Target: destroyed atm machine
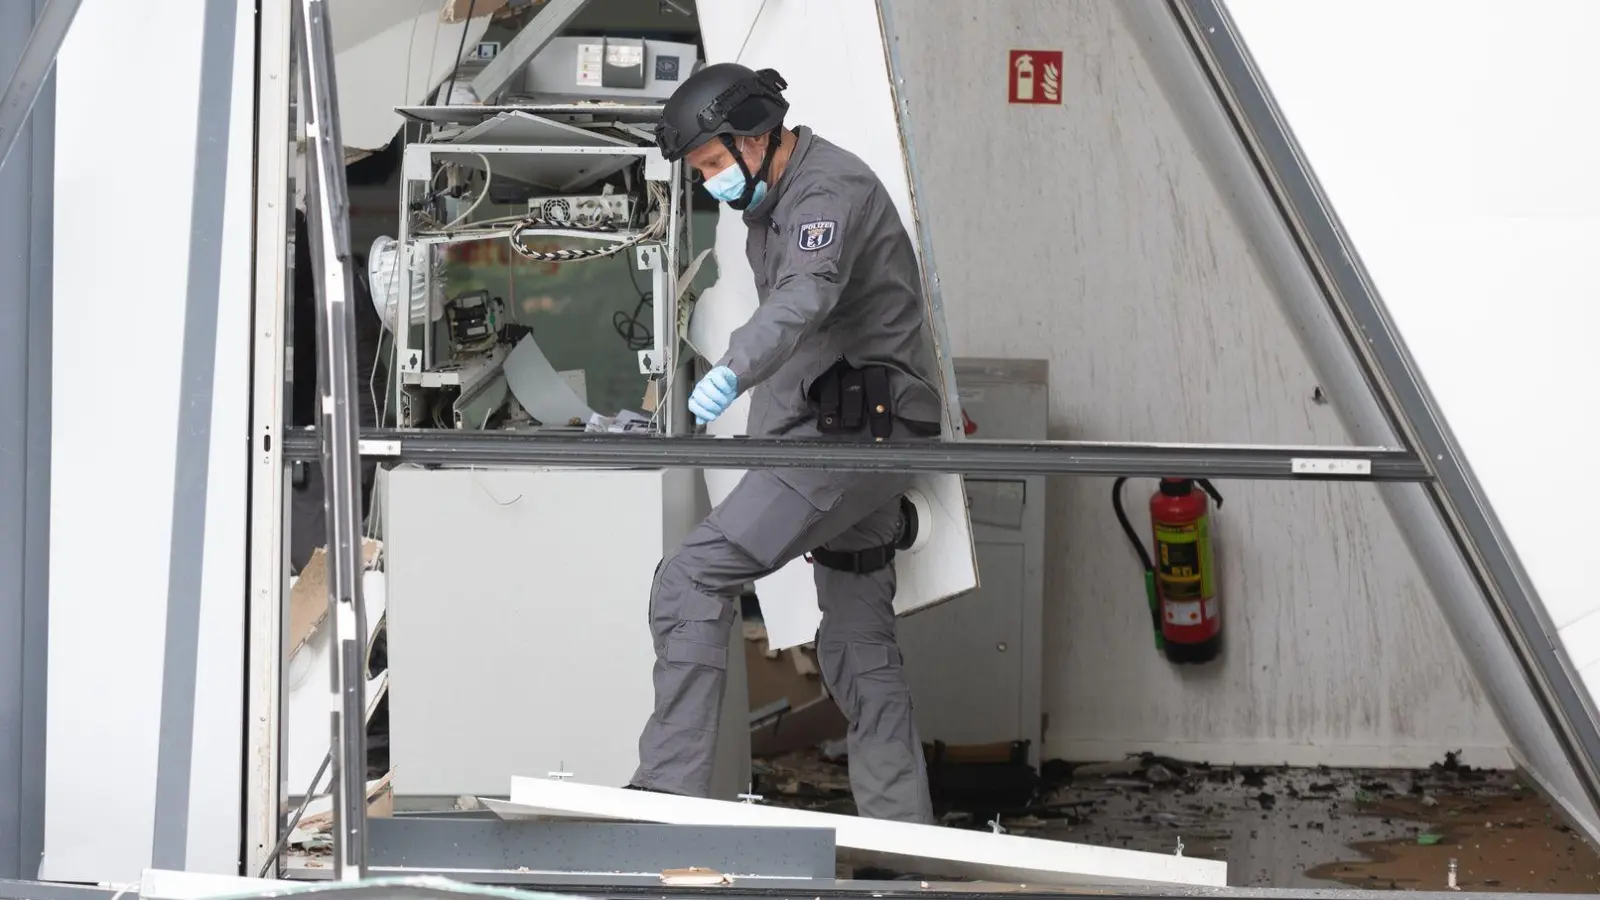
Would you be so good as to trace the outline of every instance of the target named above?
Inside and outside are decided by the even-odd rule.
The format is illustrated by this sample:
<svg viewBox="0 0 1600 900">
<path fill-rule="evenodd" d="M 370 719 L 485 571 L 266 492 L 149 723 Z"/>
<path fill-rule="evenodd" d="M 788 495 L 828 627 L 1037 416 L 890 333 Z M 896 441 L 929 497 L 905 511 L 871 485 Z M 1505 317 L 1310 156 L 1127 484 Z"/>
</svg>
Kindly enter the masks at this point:
<svg viewBox="0 0 1600 900">
<path fill-rule="evenodd" d="M 716 283 L 692 290 L 712 248 L 695 246 L 690 185 L 681 166 L 663 160 L 651 137 L 661 103 L 698 63 L 694 46 L 638 39 L 554 37 L 524 61 L 526 31 L 473 79 L 484 106 L 412 107 L 400 111 L 423 126 L 424 139 L 405 146 L 397 237 L 376 242 L 369 257 L 369 284 L 393 352 L 389 388 L 376 402 L 396 428 L 445 430 L 466 443 L 485 430 L 689 434 L 688 390 L 756 305 L 738 213 L 724 212 L 715 227 Z M 368 599 L 387 624 L 391 764 L 397 801 L 415 809 L 444 807 L 460 796 L 503 796 L 512 777 L 554 774 L 588 784 L 620 786 L 636 767 L 636 737 L 652 708 L 652 645 L 644 623 L 655 565 L 740 478 L 739 471 L 672 469 L 453 466 L 398 464 L 380 474 L 374 520 L 383 542 L 383 597 Z M 907 613 L 971 590 L 978 582 L 962 481 L 957 475 L 927 475 L 908 495 L 896 610 Z M 802 559 L 754 585 L 773 649 L 811 641 L 819 616 L 809 565 Z M 732 800 L 750 784 L 748 709 L 743 653 L 732 652 L 713 796 Z M 618 285 L 604 312 L 633 309 L 629 341 L 542 327 L 541 310 L 597 301 L 563 292 L 604 276 Z M 708 429 L 716 435 L 742 435 L 749 401 L 743 399 Z M 452 258 L 509 259 L 498 281 Z M 871 161 L 904 178 L 900 159 Z M 288 778 L 311 777 L 311 754 Z M 932 332 L 945 333 L 937 309 L 928 309 Z M 945 396 L 954 397 L 953 375 L 944 372 Z M 292 720 L 290 733 L 318 723 Z"/>
</svg>

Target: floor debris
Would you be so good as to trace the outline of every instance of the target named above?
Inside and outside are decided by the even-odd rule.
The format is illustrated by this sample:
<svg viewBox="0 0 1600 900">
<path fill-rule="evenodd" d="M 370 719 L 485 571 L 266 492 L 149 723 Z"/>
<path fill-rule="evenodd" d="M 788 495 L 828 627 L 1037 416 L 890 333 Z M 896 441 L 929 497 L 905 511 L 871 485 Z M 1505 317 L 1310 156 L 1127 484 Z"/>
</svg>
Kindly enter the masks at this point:
<svg viewBox="0 0 1600 900">
<path fill-rule="evenodd" d="M 289 846 L 314 854 L 330 854 L 332 849 L 333 809 L 333 797 L 325 794 L 314 798 L 307 804 L 305 813 L 290 836 Z M 369 817 L 392 817 L 393 811 L 392 771 L 377 779 L 369 780 L 366 786 Z"/>
<path fill-rule="evenodd" d="M 1427 771 L 1215 766 L 1147 755 L 1097 764 L 1046 763 L 1029 798 L 1015 802 L 1015 783 L 996 782 L 995 794 L 1007 802 L 973 804 L 974 776 L 962 776 L 961 804 L 944 803 L 943 824 L 1076 842 L 1229 861 L 1233 886 L 1279 888 L 1356 887 L 1369 889 L 1448 890 L 1454 859 L 1459 890 L 1592 894 L 1600 889 L 1600 856 L 1561 820 L 1547 801 L 1508 772 L 1473 771 L 1450 756 Z M 756 761 L 757 789 L 772 804 L 852 814 L 846 759 L 804 749 Z M 917 874 L 841 868 L 841 876 L 912 880 Z"/>
<path fill-rule="evenodd" d="M 664 870 L 660 877 L 663 884 L 678 886 L 715 886 L 732 884 L 733 880 L 729 875 L 709 869 L 697 867 Z"/>
</svg>

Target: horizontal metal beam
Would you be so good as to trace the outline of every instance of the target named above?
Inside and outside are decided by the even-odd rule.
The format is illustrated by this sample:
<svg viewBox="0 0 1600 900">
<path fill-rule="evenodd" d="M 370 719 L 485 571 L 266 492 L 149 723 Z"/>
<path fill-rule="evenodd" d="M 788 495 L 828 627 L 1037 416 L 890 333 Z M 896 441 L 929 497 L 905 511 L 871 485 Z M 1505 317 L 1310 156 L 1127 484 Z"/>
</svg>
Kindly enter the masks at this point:
<svg viewBox="0 0 1600 900">
<path fill-rule="evenodd" d="M 864 471 L 901 471 L 989 476 L 1058 475 L 1329 481 L 1426 481 L 1431 477 L 1426 465 L 1408 452 L 1381 448 L 1109 443 L 1060 441 L 1031 442 L 974 440 L 869 443 L 798 440 L 524 432 L 471 432 L 414 429 L 362 432 L 362 455 L 388 461 L 432 465 L 746 469 L 751 468 L 817 468 Z M 314 429 L 286 432 L 282 449 L 286 461 L 317 459 L 318 445 Z"/>
</svg>

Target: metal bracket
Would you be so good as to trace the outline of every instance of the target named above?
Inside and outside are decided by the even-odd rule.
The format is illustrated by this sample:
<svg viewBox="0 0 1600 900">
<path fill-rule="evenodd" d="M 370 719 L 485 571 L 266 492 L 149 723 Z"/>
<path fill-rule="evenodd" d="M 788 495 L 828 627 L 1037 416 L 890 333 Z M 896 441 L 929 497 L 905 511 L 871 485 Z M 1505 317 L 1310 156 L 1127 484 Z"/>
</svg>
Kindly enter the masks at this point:
<svg viewBox="0 0 1600 900">
<path fill-rule="evenodd" d="M 650 376 L 658 376 L 666 373 L 666 366 L 665 355 L 654 349 L 638 351 L 640 374 Z"/>
<path fill-rule="evenodd" d="M 359 451 L 362 457 L 399 457 L 402 450 L 402 443 L 398 440 L 374 440 L 364 439 L 359 441 Z"/>
<path fill-rule="evenodd" d="M 591 0 L 550 0 L 535 15 L 531 22 L 507 45 L 500 50 L 488 65 L 472 79 L 470 86 L 480 101 L 487 103 L 496 98 L 524 67 L 579 14 L 588 6 Z"/>
<path fill-rule="evenodd" d="M 1293 474 L 1302 475 L 1322 475 L 1353 476 L 1357 477 L 1369 475 L 1371 471 L 1371 461 L 1362 459 L 1311 459 L 1297 458 L 1290 461 Z"/>
<path fill-rule="evenodd" d="M 674 176 L 674 164 L 668 162 L 660 152 L 651 146 L 644 155 L 645 180 L 660 182 L 670 181 Z"/>
</svg>

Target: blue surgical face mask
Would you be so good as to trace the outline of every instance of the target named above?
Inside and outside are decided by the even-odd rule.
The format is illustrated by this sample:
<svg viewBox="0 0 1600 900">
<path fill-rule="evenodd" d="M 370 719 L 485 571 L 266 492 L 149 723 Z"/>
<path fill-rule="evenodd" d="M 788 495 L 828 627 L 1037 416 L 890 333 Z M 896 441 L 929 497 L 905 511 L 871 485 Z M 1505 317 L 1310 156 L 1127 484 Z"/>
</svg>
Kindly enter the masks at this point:
<svg viewBox="0 0 1600 900">
<path fill-rule="evenodd" d="M 705 188 L 714 198 L 727 204 L 736 201 L 743 195 L 746 179 L 736 162 L 730 165 L 715 176 L 705 181 Z M 767 184 L 763 181 L 756 184 L 749 206 L 753 207 L 761 202 L 767 190 Z"/>
</svg>

